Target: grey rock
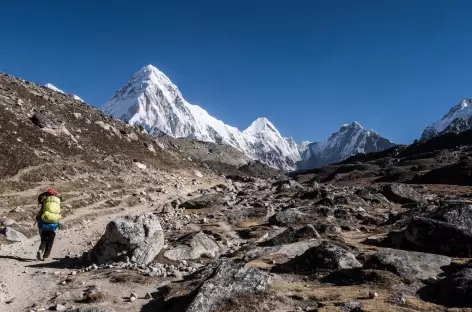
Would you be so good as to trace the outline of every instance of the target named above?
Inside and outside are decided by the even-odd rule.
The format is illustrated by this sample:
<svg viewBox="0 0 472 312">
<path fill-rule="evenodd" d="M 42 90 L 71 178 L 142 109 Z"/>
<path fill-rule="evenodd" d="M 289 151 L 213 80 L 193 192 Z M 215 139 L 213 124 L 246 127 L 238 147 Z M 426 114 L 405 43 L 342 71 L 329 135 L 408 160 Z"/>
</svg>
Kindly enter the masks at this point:
<svg viewBox="0 0 472 312">
<path fill-rule="evenodd" d="M 309 249 L 299 256 L 293 259 L 288 262 L 277 267 L 276 270 L 292 272 L 301 274 L 305 273 L 330 272 L 346 269 L 357 268 L 362 267 L 362 265 L 353 254 L 338 246 L 324 241 L 321 245 Z"/>
<path fill-rule="evenodd" d="M 457 226 L 453 224 L 428 218 L 419 217 L 415 217 L 409 223 L 404 234 L 406 241 L 422 251 L 441 254 L 454 257 L 472 257 L 472 234 L 470 229 Z"/>
<path fill-rule="evenodd" d="M 423 197 L 416 191 L 411 187 L 407 185 L 403 184 L 391 184 L 385 186 L 382 190 L 382 194 L 388 199 L 399 204 L 418 203 L 423 201 Z"/>
<path fill-rule="evenodd" d="M 420 291 L 420 296 L 436 303 L 453 307 L 472 307 L 472 296 L 469 295 L 472 291 L 472 268 L 466 268 L 449 275 L 435 283 L 426 287 Z"/>
<path fill-rule="evenodd" d="M 197 232 L 185 236 L 178 241 L 179 245 L 177 247 L 167 251 L 164 254 L 165 257 L 172 260 L 186 260 L 197 259 L 202 256 L 206 256 L 212 258 L 216 258 L 220 251 L 220 248 L 213 238 L 207 235 L 202 232 Z"/>
<path fill-rule="evenodd" d="M 280 180 L 282 181 L 278 181 L 272 184 L 272 189 L 279 192 L 285 190 L 293 188 L 302 189 L 304 189 L 304 187 L 300 184 L 297 182 L 293 180 Z"/>
<path fill-rule="evenodd" d="M 250 260 L 257 258 L 263 257 L 284 256 L 287 258 L 292 258 L 298 256 L 302 254 L 310 248 L 315 247 L 320 245 L 320 240 L 310 240 L 302 241 L 294 243 L 275 246 L 263 247 L 259 247 L 253 248 L 245 254 L 245 259 Z"/>
<path fill-rule="evenodd" d="M 42 113 L 36 113 L 31 117 L 31 121 L 37 126 L 41 128 L 51 127 L 52 123 L 46 115 Z"/>
<path fill-rule="evenodd" d="M 372 256 L 363 268 L 372 269 L 388 270 L 404 278 L 411 279 L 427 280 L 440 274 L 442 271 L 441 267 L 449 265 L 452 261 L 449 257 L 433 254 L 391 249 L 385 249 Z"/>
<path fill-rule="evenodd" d="M 320 239 L 321 237 L 320 235 L 313 226 L 310 224 L 298 229 L 290 227 L 288 229 L 272 238 L 266 241 L 261 245 L 266 246 L 272 246 L 288 244 L 296 242 L 303 240 L 312 239 Z"/>
<path fill-rule="evenodd" d="M 309 224 L 313 223 L 318 220 L 325 218 L 332 213 L 331 209 L 327 207 L 317 206 L 307 206 L 305 207 L 289 208 L 278 213 L 271 217 L 269 221 L 270 225 L 278 225 L 285 226 L 303 224 Z"/>
<path fill-rule="evenodd" d="M 58 311 L 65 311 L 66 309 L 66 307 L 64 305 L 60 304 L 56 304 L 53 308 L 53 310 Z"/>
<path fill-rule="evenodd" d="M 114 312 L 116 311 L 110 308 L 101 307 L 95 306 L 91 306 L 93 307 L 81 307 L 71 310 L 71 312 Z"/>
<path fill-rule="evenodd" d="M 90 254 L 89 259 L 95 263 L 102 264 L 111 261 L 123 261 L 127 256 L 132 263 L 148 265 L 160 251 L 164 245 L 164 233 L 157 217 L 150 213 L 146 213 L 136 217 L 126 217 L 117 219 L 111 222 L 107 225 L 106 232 L 93 248 Z"/>
<path fill-rule="evenodd" d="M 356 301 L 349 301 L 351 302 L 343 303 L 341 311 L 344 312 L 360 312 L 361 310 L 361 303 Z"/>
<path fill-rule="evenodd" d="M 268 275 L 260 270 L 253 268 L 247 268 L 241 264 L 237 264 L 231 261 L 225 261 L 220 263 L 211 275 L 202 285 L 189 305 L 185 310 L 187 312 L 209 312 L 216 311 L 224 301 L 232 297 L 248 293 L 257 296 L 257 293 L 261 293 L 266 289 L 268 281 Z"/>
<path fill-rule="evenodd" d="M 231 211 L 225 211 L 225 215 L 228 219 L 230 223 L 235 224 L 249 220 L 257 220 L 262 223 L 267 222 L 271 216 L 275 214 L 274 208 L 270 205 L 268 206 L 249 207 L 237 206 L 233 206 Z"/>
<path fill-rule="evenodd" d="M 223 205 L 226 200 L 225 196 L 223 194 L 219 193 L 217 194 L 204 195 L 194 199 L 192 199 L 185 202 L 180 205 L 181 208 L 190 209 L 216 208 L 222 208 Z M 213 209 L 216 210 L 218 209 Z"/>
<path fill-rule="evenodd" d="M 3 225 L 7 227 L 9 226 L 13 226 L 11 225 L 17 224 L 17 222 L 11 219 L 10 219 L 6 218 L 8 219 L 4 219 L 3 224 Z"/>
<path fill-rule="evenodd" d="M 161 212 L 164 213 L 168 213 L 170 214 L 175 212 L 174 208 L 170 202 L 166 202 L 163 206 Z"/>
<path fill-rule="evenodd" d="M 463 227 L 468 229 L 472 229 L 472 204 L 468 203 L 460 202 L 447 202 L 442 204 L 436 211 L 428 215 L 429 218 L 449 223 L 459 227 Z"/>
<path fill-rule="evenodd" d="M 10 227 L 6 227 L 5 231 L 4 233 L 7 240 L 13 242 L 23 242 L 27 240 L 27 238 L 25 235 L 18 231 Z"/>
</svg>

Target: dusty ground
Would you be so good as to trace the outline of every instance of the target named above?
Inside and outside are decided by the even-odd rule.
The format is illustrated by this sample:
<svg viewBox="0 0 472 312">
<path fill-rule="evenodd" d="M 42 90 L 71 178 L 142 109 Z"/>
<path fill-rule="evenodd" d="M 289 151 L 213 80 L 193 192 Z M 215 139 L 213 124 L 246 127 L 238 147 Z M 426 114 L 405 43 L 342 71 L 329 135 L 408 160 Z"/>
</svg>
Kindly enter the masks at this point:
<svg viewBox="0 0 472 312">
<path fill-rule="evenodd" d="M 153 279 L 143 284 L 143 277 L 131 271 L 122 276 L 113 270 L 107 273 L 108 277 L 97 276 L 92 273 L 85 273 L 72 276 L 67 257 L 78 255 L 89 249 L 101 237 L 108 222 L 122 215 L 135 215 L 145 212 L 151 212 L 171 198 L 178 197 L 186 198 L 187 194 L 201 188 L 207 188 L 221 181 L 219 177 L 201 178 L 157 171 L 148 173 L 152 176 L 152 180 L 146 183 L 142 182 L 143 176 L 139 174 L 123 177 L 124 182 L 117 188 L 103 188 L 102 183 L 89 182 L 84 189 L 73 189 L 73 185 L 80 180 L 84 181 L 85 176 L 78 176 L 76 180 L 54 184 L 58 190 L 63 190 L 64 204 L 66 215 L 63 222 L 67 229 L 58 231 L 51 258 L 43 263 L 34 259 L 39 245 L 39 237 L 32 226 L 36 198 L 39 191 L 48 188 L 50 184 L 45 184 L 19 192 L 8 192 L 0 195 L 3 203 L 7 197 L 9 202 L 17 204 L 0 208 L 0 215 L 16 220 L 24 233 L 27 228 L 32 235 L 26 242 L 1 245 L 0 252 L 0 311 L 28 311 L 36 305 L 35 309 L 48 308 L 57 302 L 79 293 L 88 286 L 95 285 L 111 296 L 106 299 L 108 307 L 114 307 L 116 311 L 141 311 L 141 307 L 149 300 L 141 299 L 134 303 L 127 303 L 125 299 L 132 291 L 143 296 L 156 290 L 158 279 Z M 159 186 L 161 189 L 157 193 L 149 190 Z M 111 205 L 107 204 L 111 200 L 115 201 Z M 60 284 L 67 280 L 66 286 Z M 96 195 L 101 195 L 96 199 L 92 198 Z M 136 278 L 134 283 L 132 278 L 134 274 Z M 16 212 L 12 212 L 12 206 Z"/>
</svg>

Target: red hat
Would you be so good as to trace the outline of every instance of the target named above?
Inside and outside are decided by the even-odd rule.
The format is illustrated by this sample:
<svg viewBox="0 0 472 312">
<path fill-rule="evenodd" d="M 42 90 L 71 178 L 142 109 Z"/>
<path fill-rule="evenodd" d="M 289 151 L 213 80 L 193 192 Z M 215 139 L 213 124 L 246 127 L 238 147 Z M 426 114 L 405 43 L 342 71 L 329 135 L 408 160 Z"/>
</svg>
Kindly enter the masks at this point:
<svg viewBox="0 0 472 312">
<path fill-rule="evenodd" d="M 54 196 L 56 196 L 60 193 L 58 192 L 54 189 L 48 189 L 47 192 L 48 193 Z"/>
</svg>

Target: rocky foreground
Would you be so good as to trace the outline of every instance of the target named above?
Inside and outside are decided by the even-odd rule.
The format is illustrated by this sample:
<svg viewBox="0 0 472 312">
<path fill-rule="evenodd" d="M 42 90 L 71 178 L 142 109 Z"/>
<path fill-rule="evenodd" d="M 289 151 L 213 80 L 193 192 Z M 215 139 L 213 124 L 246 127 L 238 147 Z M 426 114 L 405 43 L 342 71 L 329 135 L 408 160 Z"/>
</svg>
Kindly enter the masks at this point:
<svg viewBox="0 0 472 312">
<path fill-rule="evenodd" d="M 472 264 L 468 260 L 472 251 L 472 203 L 460 197 L 457 187 L 443 186 L 442 193 L 434 194 L 428 186 L 415 187 L 402 184 L 390 184 L 367 187 L 342 187 L 315 183 L 300 184 L 292 180 L 270 180 L 235 177 L 208 189 L 200 189 L 162 203 L 151 212 L 116 218 L 103 227 L 102 235 L 80 254 L 59 259 L 61 270 L 56 278 L 57 286 L 49 290 L 49 296 L 29 307 L 29 311 L 43 311 L 47 309 L 84 312 L 95 311 L 326 311 L 467 311 L 471 306 Z M 146 284 L 149 291 L 144 292 L 142 284 Z"/>
</svg>

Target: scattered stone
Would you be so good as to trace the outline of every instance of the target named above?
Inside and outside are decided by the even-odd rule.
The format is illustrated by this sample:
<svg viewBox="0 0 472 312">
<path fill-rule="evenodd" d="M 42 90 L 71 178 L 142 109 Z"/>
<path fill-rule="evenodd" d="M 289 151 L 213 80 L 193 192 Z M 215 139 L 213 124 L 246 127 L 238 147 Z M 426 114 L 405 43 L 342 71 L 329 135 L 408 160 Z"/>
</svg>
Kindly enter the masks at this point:
<svg viewBox="0 0 472 312">
<path fill-rule="evenodd" d="M 47 118 L 45 114 L 41 113 L 36 113 L 31 117 L 31 121 L 37 126 L 41 128 L 43 128 L 50 127 L 52 124 L 52 122 Z"/>
<path fill-rule="evenodd" d="M 441 267 L 449 265 L 451 263 L 451 259 L 445 256 L 440 255 L 416 252 L 393 249 L 384 249 L 371 257 L 364 267 L 368 269 L 373 269 L 388 270 L 404 278 L 411 279 L 426 280 L 442 273 Z"/>
<path fill-rule="evenodd" d="M 472 234 L 469 229 L 445 222 L 423 217 L 414 217 L 413 219 L 408 225 L 405 232 L 405 240 L 425 252 L 436 253 L 454 257 L 472 257 Z"/>
<path fill-rule="evenodd" d="M 369 299 L 374 299 L 378 297 L 378 293 L 374 291 L 370 291 L 369 294 Z"/>
<path fill-rule="evenodd" d="M 63 305 L 61 304 L 56 304 L 53 309 L 53 310 L 58 311 L 65 311 L 66 309 L 67 308 Z"/>
<path fill-rule="evenodd" d="M 265 247 L 258 247 L 250 249 L 245 255 L 245 259 L 250 260 L 262 257 L 266 258 L 275 257 L 279 258 L 280 257 L 292 258 L 301 255 L 309 249 L 320 245 L 320 240 L 308 240 L 306 241 L 302 241 L 290 244 L 286 244 L 282 245 Z"/>
<path fill-rule="evenodd" d="M 362 266 L 353 254 L 338 246 L 324 241 L 321 245 L 309 249 L 304 253 L 288 262 L 277 267 L 276 270 L 287 271 L 301 274 L 305 273 L 306 274 L 321 272 L 331 272 L 344 269 L 358 268 Z"/>
<path fill-rule="evenodd" d="M 152 299 L 152 295 L 150 293 L 146 293 L 145 297 L 143 298 L 148 300 L 151 299 Z"/>
<path fill-rule="evenodd" d="M 186 235 L 178 240 L 177 242 L 179 245 L 175 248 L 172 249 L 165 252 L 164 255 L 168 259 L 177 261 L 180 260 L 192 260 L 200 258 L 202 256 L 206 256 L 212 258 L 216 258 L 220 251 L 220 248 L 213 238 L 207 235 L 202 232 L 197 232 Z"/>
<path fill-rule="evenodd" d="M 361 303 L 359 302 L 353 301 L 349 301 L 351 302 L 344 303 L 342 306 L 342 312 L 361 312 Z"/>
<path fill-rule="evenodd" d="M 17 224 L 17 222 L 11 219 L 6 218 L 6 219 L 3 220 L 3 225 L 7 227 Z"/>
<path fill-rule="evenodd" d="M 432 289 L 433 291 L 428 294 L 429 299 L 435 302 L 452 307 L 472 307 L 472 296 L 470 296 L 472 289 L 472 268 L 466 268 L 449 275 L 445 278 L 426 288 L 427 289 Z"/>
<path fill-rule="evenodd" d="M 10 227 L 6 227 L 4 234 L 7 240 L 13 242 L 23 242 L 27 241 L 27 237 L 25 235 L 18 231 Z"/>
<path fill-rule="evenodd" d="M 399 204 L 418 203 L 423 201 L 423 197 L 411 187 L 407 185 L 403 184 L 391 184 L 385 186 L 382 190 L 382 194 L 388 199 Z"/>
<path fill-rule="evenodd" d="M 288 229 L 272 238 L 266 241 L 261 245 L 266 246 L 272 246 L 288 244 L 297 242 L 303 240 L 312 239 L 320 239 L 321 237 L 314 227 L 310 224 L 297 230 L 293 227 L 289 227 Z"/>
</svg>

